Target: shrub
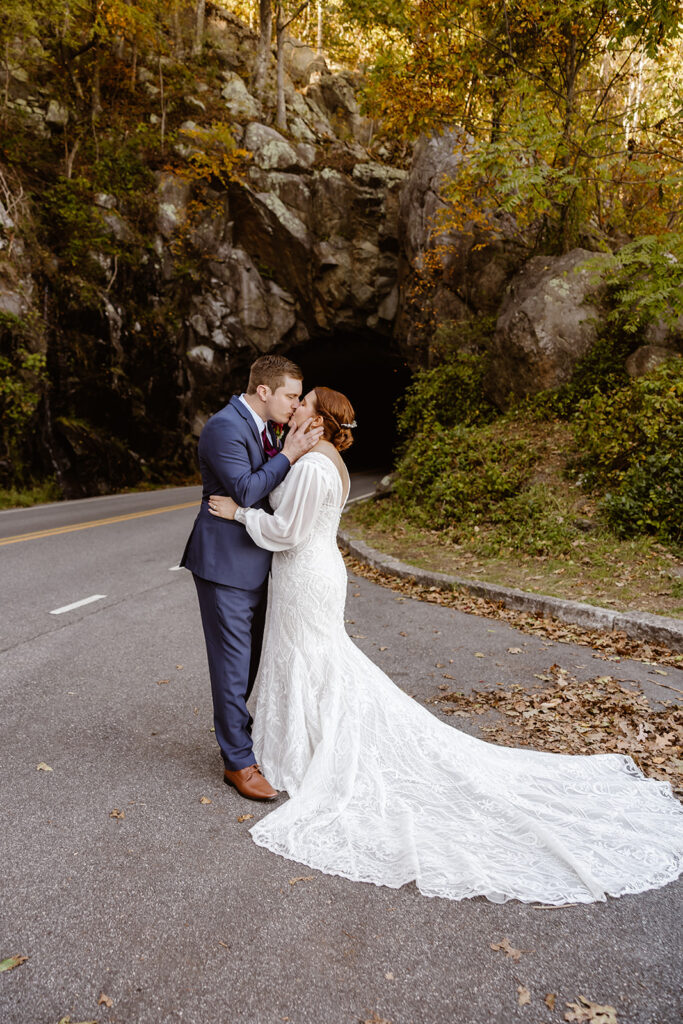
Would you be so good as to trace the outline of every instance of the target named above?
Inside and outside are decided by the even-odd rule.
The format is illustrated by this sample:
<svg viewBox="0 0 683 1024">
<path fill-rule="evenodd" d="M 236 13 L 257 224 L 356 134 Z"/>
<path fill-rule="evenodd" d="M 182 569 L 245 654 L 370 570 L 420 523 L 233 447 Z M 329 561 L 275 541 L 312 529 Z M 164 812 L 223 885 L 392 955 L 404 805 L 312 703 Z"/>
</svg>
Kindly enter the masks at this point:
<svg viewBox="0 0 683 1024">
<path fill-rule="evenodd" d="M 680 545 L 683 541 L 683 430 L 680 426 L 666 435 L 661 450 L 648 455 L 641 461 L 634 464 L 627 470 L 616 493 L 606 495 L 602 508 L 609 526 L 618 536 L 627 537 L 642 533 L 653 533 Z"/>
<path fill-rule="evenodd" d="M 681 540 L 681 509 L 683 505 L 683 359 L 673 357 L 650 374 L 631 381 L 629 385 L 607 395 L 598 394 L 582 402 L 573 423 L 573 429 L 581 453 L 574 468 L 583 473 L 586 485 L 607 492 L 602 507 L 609 525 L 622 536 L 651 532 L 676 540 Z"/>
<path fill-rule="evenodd" d="M 434 425 L 413 437 L 399 463 L 395 491 L 409 518 L 436 529 L 458 529 L 462 525 L 492 518 L 497 505 L 519 494 L 526 485 L 538 457 L 525 441 L 496 436 L 494 427 L 469 428 L 458 424 L 450 428 Z"/>
<path fill-rule="evenodd" d="M 630 379 L 625 368 L 626 359 L 641 342 L 615 328 L 605 328 L 602 334 L 582 359 L 577 362 L 571 380 L 555 390 L 542 392 L 522 402 L 522 406 L 541 419 L 557 418 L 571 420 L 577 412 L 582 401 L 597 395 L 607 395 L 628 384 Z"/>
<path fill-rule="evenodd" d="M 418 370 L 407 390 L 398 417 L 398 426 L 401 433 L 408 436 L 414 435 L 424 428 L 427 423 L 449 427 L 459 424 L 469 425 L 488 422 L 498 414 L 484 394 L 483 383 L 486 367 L 483 357 L 465 352 L 455 352 L 434 368 Z"/>
<path fill-rule="evenodd" d="M 599 393 L 581 402 L 573 421 L 573 430 L 581 454 L 576 465 L 585 475 L 587 483 L 600 488 L 618 486 L 632 465 L 652 455 L 665 453 L 671 444 L 672 432 L 683 425 L 683 359 L 674 357 L 649 374 L 631 381 L 628 385 L 608 394 Z"/>
</svg>

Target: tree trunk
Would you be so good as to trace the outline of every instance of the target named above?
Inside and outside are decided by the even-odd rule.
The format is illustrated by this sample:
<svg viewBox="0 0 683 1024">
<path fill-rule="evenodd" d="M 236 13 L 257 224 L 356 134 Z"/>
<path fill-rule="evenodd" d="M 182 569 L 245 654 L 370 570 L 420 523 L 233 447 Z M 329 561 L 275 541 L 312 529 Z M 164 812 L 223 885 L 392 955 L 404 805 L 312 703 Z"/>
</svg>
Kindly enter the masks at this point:
<svg viewBox="0 0 683 1024">
<path fill-rule="evenodd" d="M 201 56 L 203 44 L 203 40 L 205 21 L 205 12 L 206 0 L 196 0 L 195 23 L 195 30 L 192 51 L 192 56 L 197 57 Z"/>
<path fill-rule="evenodd" d="M 132 44 L 131 79 L 131 92 L 135 92 L 136 88 L 137 62 L 138 58 L 138 54 L 137 33 Z"/>
<path fill-rule="evenodd" d="M 92 88 L 91 117 L 93 129 L 102 111 L 100 83 L 100 74 L 101 56 L 99 46 L 95 46 L 92 81 Z"/>
<path fill-rule="evenodd" d="M 164 153 L 166 121 L 166 108 L 164 87 L 163 66 L 160 53 L 159 55 L 158 62 L 160 94 L 161 119 L 160 124 L 160 140 L 162 153 Z"/>
<path fill-rule="evenodd" d="M 287 131 L 286 108 L 284 86 L 284 45 L 286 38 L 286 24 L 282 4 L 277 4 L 277 24 L 276 29 L 277 51 L 277 67 L 276 78 L 277 100 L 276 125 L 280 131 Z"/>
<path fill-rule="evenodd" d="M 323 19 L 322 4 L 321 0 L 318 0 L 317 5 L 317 45 L 316 47 L 318 55 L 322 55 L 323 43 Z"/>
<path fill-rule="evenodd" d="M 271 0 L 259 0 L 259 39 L 253 85 L 253 93 L 259 101 L 263 102 L 271 48 L 272 28 L 272 7 Z"/>
</svg>

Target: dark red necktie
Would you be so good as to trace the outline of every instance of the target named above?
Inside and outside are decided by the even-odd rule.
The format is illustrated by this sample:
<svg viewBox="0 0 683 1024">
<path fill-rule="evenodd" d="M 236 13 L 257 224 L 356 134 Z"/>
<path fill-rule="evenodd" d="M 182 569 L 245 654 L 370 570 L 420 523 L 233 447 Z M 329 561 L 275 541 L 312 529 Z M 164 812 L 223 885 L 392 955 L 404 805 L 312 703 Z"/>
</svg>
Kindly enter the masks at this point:
<svg viewBox="0 0 683 1024">
<path fill-rule="evenodd" d="M 266 427 L 264 427 L 262 434 L 262 440 L 265 453 L 268 458 L 271 458 L 277 454 L 278 454 L 278 448 L 272 444 Z"/>
</svg>

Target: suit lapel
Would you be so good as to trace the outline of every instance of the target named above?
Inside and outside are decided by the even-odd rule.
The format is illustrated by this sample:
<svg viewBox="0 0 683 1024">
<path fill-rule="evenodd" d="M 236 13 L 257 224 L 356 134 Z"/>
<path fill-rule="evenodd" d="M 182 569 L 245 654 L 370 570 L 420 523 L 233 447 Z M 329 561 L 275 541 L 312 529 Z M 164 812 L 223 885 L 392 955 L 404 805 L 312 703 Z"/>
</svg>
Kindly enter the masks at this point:
<svg viewBox="0 0 683 1024">
<path fill-rule="evenodd" d="M 230 400 L 230 405 L 240 414 L 247 424 L 250 429 L 262 452 L 263 452 L 263 442 L 261 437 L 258 432 L 257 426 L 252 415 L 240 400 L 238 396 L 233 396 Z"/>
</svg>

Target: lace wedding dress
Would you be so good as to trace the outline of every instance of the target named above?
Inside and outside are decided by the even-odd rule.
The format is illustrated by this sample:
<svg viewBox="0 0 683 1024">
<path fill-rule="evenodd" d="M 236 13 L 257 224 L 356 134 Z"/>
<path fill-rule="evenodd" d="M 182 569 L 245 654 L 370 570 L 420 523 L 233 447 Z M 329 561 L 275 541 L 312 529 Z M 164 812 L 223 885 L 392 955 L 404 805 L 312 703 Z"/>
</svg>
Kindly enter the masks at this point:
<svg viewBox="0 0 683 1024">
<path fill-rule="evenodd" d="M 254 749 L 267 780 L 290 797 L 250 829 L 255 843 L 319 871 L 395 888 L 414 880 L 422 894 L 457 899 L 482 895 L 497 903 L 512 899 L 556 905 L 590 902 L 665 885 L 683 871 L 683 811 L 667 783 L 647 779 L 629 757 L 613 754 L 574 756 L 500 747 L 459 732 L 408 697 L 352 643 L 343 626 L 347 575 L 335 538 L 344 497 L 339 472 L 325 455 L 313 451 L 300 459 L 270 497 L 275 514 L 240 508 L 237 515 L 257 544 L 275 552 L 265 636 L 256 689 Z"/>
</svg>

